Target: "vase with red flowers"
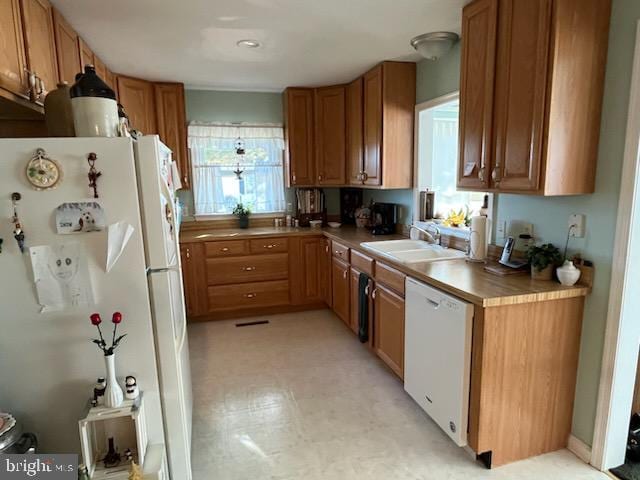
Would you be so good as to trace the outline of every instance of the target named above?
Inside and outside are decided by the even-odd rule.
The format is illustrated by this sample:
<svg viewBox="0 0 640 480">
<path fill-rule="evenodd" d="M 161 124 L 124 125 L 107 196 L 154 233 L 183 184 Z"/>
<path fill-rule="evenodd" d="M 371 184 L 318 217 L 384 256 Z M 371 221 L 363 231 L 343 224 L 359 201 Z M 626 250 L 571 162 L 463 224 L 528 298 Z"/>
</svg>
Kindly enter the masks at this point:
<svg viewBox="0 0 640 480">
<path fill-rule="evenodd" d="M 94 313 L 90 317 L 91 324 L 97 327 L 100 339 L 93 339 L 93 341 L 104 353 L 106 372 L 107 372 L 106 379 L 107 383 L 104 396 L 104 403 L 106 407 L 113 408 L 119 407 L 122 404 L 124 396 L 123 392 L 117 381 L 115 370 L 115 350 L 126 334 L 117 336 L 117 330 L 118 326 L 122 321 L 122 314 L 119 312 L 115 312 L 112 317 L 113 329 L 111 343 L 109 347 L 103 336 L 101 328 L 102 319 L 98 313 Z"/>
</svg>

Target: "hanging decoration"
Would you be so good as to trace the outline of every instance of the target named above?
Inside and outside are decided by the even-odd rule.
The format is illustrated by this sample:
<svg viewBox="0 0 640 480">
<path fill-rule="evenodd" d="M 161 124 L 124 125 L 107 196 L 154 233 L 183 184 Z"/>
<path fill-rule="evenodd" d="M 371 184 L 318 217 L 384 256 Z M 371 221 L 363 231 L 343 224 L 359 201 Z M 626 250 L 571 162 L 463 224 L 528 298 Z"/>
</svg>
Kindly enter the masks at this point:
<svg viewBox="0 0 640 480">
<path fill-rule="evenodd" d="M 48 157 L 44 149 L 38 148 L 35 154 L 28 163 L 26 169 L 26 174 L 28 182 L 37 190 L 48 190 L 56 188 L 62 180 L 63 175 L 60 165 L 54 160 Z"/>
<path fill-rule="evenodd" d="M 89 187 L 93 189 L 93 198 L 99 198 L 97 190 L 97 180 L 101 177 L 102 173 L 98 171 L 95 167 L 95 163 L 97 159 L 97 155 L 93 152 L 88 154 L 87 160 L 90 167 L 88 175 L 89 183 Z"/>
<path fill-rule="evenodd" d="M 13 234 L 21 253 L 24 253 L 25 249 L 25 236 L 20 219 L 19 218 L 17 210 L 17 204 L 22 198 L 21 194 L 17 192 L 13 192 L 11 196 L 13 207 L 13 212 L 12 222 L 14 225 L 14 229 Z"/>
<path fill-rule="evenodd" d="M 241 180 L 243 171 L 240 167 L 240 161 L 244 161 L 244 156 L 246 152 L 244 146 L 244 141 L 239 137 L 238 137 L 235 144 L 236 148 L 236 153 L 240 158 L 235 171 L 234 172 L 238 180 Z"/>
</svg>

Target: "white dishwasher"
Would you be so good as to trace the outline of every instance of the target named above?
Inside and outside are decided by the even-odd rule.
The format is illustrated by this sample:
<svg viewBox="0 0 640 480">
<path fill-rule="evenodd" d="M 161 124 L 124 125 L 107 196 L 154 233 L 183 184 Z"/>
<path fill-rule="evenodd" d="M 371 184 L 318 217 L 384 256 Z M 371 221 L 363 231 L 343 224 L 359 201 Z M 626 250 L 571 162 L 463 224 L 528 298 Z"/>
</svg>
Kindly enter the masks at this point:
<svg viewBox="0 0 640 480">
<path fill-rule="evenodd" d="M 470 376 L 473 305 L 451 296 L 408 277 L 406 281 L 404 389 L 451 438 L 458 446 L 465 446 L 467 442 L 467 434 Z"/>
</svg>

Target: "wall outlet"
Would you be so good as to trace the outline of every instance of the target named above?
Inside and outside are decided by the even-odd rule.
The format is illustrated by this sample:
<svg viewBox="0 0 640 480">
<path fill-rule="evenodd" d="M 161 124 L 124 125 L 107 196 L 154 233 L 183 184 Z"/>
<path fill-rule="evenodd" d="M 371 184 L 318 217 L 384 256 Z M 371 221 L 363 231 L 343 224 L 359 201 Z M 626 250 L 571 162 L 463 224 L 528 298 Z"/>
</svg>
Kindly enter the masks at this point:
<svg viewBox="0 0 640 480">
<path fill-rule="evenodd" d="M 507 222 L 505 221 L 499 221 L 501 222 L 497 222 L 496 238 L 505 239 L 506 237 L 506 228 Z"/>
<path fill-rule="evenodd" d="M 581 214 L 571 214 L 568 221 L 569 236 L 576 238 L 583 238 L 585 235 L 585 215 Z"/>
</svg>

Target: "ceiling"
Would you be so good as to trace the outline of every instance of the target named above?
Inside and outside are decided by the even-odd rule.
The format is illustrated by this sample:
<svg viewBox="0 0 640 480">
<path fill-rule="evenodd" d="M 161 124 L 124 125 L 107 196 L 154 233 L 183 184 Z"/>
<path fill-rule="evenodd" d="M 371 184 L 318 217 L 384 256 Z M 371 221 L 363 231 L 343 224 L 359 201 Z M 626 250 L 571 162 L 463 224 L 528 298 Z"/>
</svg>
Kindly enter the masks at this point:
<svg viewBox="0 0 640 480">
<path fill-rule="evenodd" d="M 113 71 L 156 81 L 179 81 L 192 88 L 258 91 L 280 91 L 287 86 L 313 86 L 347 82 L 382 60 L 420 60 L 408 43 L 412 37 L 426 32 L 445 30 L 460 33 L 461 9 L 469 0 L 138 0 L 51 0 L 95 52 Z M 235 43 L 242 39 L 258 39 L 262 47 L 255 49 L 240 48 Z"/>
</svg>

